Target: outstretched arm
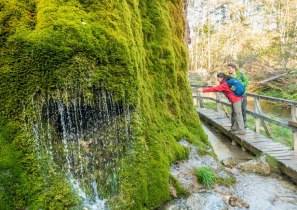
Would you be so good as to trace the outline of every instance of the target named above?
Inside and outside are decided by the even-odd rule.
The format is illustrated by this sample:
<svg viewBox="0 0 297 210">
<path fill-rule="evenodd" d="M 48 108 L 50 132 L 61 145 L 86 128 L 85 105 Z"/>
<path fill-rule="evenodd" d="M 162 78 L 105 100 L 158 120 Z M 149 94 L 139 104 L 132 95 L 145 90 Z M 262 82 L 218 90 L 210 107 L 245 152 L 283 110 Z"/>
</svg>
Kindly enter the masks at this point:
<svg viewBox="0 0 297 210">
<path fill-rule="evenodd" d="M 221 92 L 227 89 L 226 88 L 225 86 L 228 84 L 219 84 L 221 85 L 211 87 L 209 88 L 205 88 L 204 87 L 203 92 Z"/>
</svg>

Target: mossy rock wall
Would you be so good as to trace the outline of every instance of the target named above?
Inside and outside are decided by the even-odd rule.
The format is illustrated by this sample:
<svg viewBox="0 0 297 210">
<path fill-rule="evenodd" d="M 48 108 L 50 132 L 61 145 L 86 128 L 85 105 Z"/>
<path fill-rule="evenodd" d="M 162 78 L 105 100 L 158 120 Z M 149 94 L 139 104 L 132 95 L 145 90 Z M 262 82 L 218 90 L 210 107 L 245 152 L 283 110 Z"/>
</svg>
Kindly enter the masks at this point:
<svg viewBox="0 0 297 210">
<path fill-rule="evenodd" d="M 70 89 L 74 96 L 81 93 L 92 102 L 94 87 L 104 89 L 113 94 L 115 101 L 123 101 L 133 107 L 135 117 L 132 123 L 133 135 L 133 147 L 122 159 L 118 195 L 109 197 L 110 207 L 116 209 L 152 209 L 170 198 L 169 191 L 169 168 L 172 161 L 188 157 L 188 151 L 177 143 L 179 139 L 184 138 L 203 148 L 208 142 L 193 107 L 191 93 L 186 76 L 188 58 L 185 42 L 185 25 L 183 13 L 183 0 L 38 0 L 0 0 L 0 112 L 1 116 L 0 195 L 0 209 L 36 208 L 49 209 L 68 209 L 79 204 L 65 181 L 64 175 L 56 169 L 45 169 L 41 167 L 34 153 L 34 145 L 30 134 L 26 133 L 24 126 L 24 107 L 32 107 L 32 99 L 49 96 L 54 98 L 57 93 Z"/>
</svg>

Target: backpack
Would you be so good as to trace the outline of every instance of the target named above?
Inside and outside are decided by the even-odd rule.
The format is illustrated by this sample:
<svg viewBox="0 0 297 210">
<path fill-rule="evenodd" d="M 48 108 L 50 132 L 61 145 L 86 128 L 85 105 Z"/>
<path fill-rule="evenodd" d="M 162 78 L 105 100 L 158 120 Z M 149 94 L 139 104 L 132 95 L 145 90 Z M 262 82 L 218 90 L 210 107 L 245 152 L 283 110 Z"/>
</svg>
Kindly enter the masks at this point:
<svg viewBox="0 0 297 210">
<path fill-rule="evenodd" d="M 232 79 L 227 80 L 227 83 L 228 85 L 235 94 L 237 96 L 242 96 L 245 92 L 245 88 L 241 82 L 237 79 L 236 78 L 232 78 Z"/>
</svg>

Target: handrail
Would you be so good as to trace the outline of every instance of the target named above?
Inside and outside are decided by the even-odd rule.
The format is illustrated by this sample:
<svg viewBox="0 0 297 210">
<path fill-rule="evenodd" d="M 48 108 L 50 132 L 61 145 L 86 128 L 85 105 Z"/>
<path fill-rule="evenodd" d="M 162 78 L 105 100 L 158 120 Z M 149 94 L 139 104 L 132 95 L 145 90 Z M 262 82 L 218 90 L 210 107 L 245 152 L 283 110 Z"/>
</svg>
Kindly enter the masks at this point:
<svg viewBox="0 0 297 210">
<path fill-rule="evenodd" d="M 251 115 L 252 116 L 268 122 L 274 124 L 291 130 L 297 132 L 297 128 L 290 125 L 288 124 L 290 123 L 286 123 L 276 120 L 272 119 L 266 116 L 252 112 L 253 111 L 246 110 L 247 114 Z M 219 100 L 216 99 L 211 97 L 199 97 L 206 100 L 209 100 L 223 104 L 223 105 L 231 107 L 231 106 L 230 102 L 226 102 Z M 193 98 L 197 98 L 197 96 L 193 96 Z"/>
<path fill-rule="evenodd" d="M 284 99 L 278 98 L 267 96 L 257 94 L 251 93 L 247 93 L 246 92 L 247 96 L 256 97 L 260 99 L 268 100 L 270 101 L 284 103 L 291 105 L 297 105 L 297 101 Z"/>
<path fill-rule="evenodd" d="M 246 110 L 247 113 L 255 118 L 255 128 L 257 133 L 261 132 L 260 131 L 260 119 L 262 122 L 266 132 L 268 132 L 267 134 L 269 135 L 269 130 L 266 124 L 266 122 L 268 122 L 288 129 L 292 131 L 292 142 L 293 148 L 297 153 L 297 127 L 295 126 L 297 123 L 297 101 L 278 98 L 267 96 L 260 95 L 258 94 L 246 93 L 248 97 L 253 97 L 254 99 L 254 104 L 257 105 L 257 110 L 253 112 L 248 110 Z M 284 104 L 292 106 L 291 107 L 291 119 L 293 120 L 286 122 L 281 122 L 277 120 L 272 119 L 266 116 L 262 115 L 261 110 L 260 104 L 259 103 L 259 99 L 267 100 L 270 101 Z M 203 99 L 208 100 L 215 101 L 217 104 L 217 108 L 218 110 L 218 105 L 219 103 L 227 106 L 231 106 L 230 103 L 219 100 L 211 97 L 204 97 L 200 95 L 198 91 L 194 91 L 197 93 L 192 97 L 196 98 L 198 107 L 200 106 L 203 107 Z M 196 88 L 203 88 L 208 87 L 210 86 L 192 85 L 191 86 L 191 87 Z"/>
<path fill-rule="evenodd" d="M 297 101 L 285 99 L 272 97 L 271 96 L 267 96 L 251 93 L 246 92 L 247 96 L 255 97 L 257 98 L 266 100 L 276 102 L 285 103 L 289 105 L 297 105 Z M 204 85 L 204 86 L 192 84 L 191 87 L 199 88 L 203 88 L 212 87 L 208 85 Z"/>
</svg>

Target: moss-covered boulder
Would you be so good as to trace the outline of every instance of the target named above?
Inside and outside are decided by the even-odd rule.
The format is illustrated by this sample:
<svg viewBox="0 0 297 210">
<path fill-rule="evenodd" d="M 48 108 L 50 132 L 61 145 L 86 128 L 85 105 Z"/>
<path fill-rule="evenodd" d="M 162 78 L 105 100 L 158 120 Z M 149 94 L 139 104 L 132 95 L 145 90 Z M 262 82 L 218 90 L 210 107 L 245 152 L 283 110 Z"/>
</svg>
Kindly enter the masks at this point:
<svg viewBox="0 0 297 210">
<path fill-rule="evenodd" d="M 186 78 L 187 62 L 187 52 L 185 41 L 183 6 L 182 0 L 52 0 L 0 0 L 0 132 L 1 151 L 0 156 L 0 209 L 19 209 L 28 207 L 32 209 L 70 209 L 79 205 L 79 200 L 67 182 L 65 174 L 54 162 L 49 166 L 40 160 L 33 133 L 27 127 L 26 123 L 38 120 L 37 115 L 42 121 L 47 101 L 60 101 L 73 107 L 74 101 L 83 98 L 83 106 L 90 109 L 97 98 L 95 89 L 103 90 L 112 95 L 114 104 L 125 104 L 133 114 L 131 122 L 132 135 L 130 140 L 132 146 L 125 149 L 125 155 L 120 156 L 117 189 L 113 191 L 107 189 L 101 192 L 108 200 L 112 209 L 151 209 L 170 198 L 169 186 L 169 167 L 171 162 L 188 157 L 188 150 L 177 143 L 179 139 L 184 138 L 203 149 L 207 141 L 192 104 L 191 92 Z M 54 121 L 49 121 L 50 126 L 56 129 Z M 98 188 L 104 188 L 100 182 Z M 47 152 L 42 157 L 46 159 Z"/>
</svg>

